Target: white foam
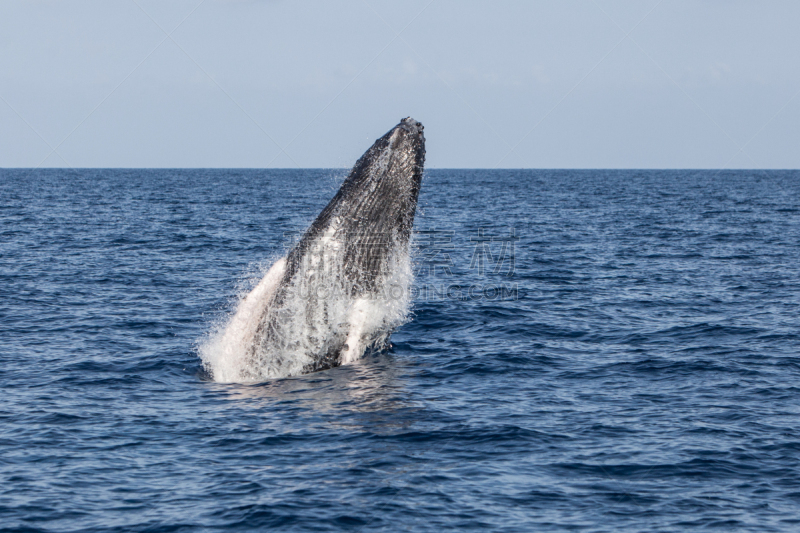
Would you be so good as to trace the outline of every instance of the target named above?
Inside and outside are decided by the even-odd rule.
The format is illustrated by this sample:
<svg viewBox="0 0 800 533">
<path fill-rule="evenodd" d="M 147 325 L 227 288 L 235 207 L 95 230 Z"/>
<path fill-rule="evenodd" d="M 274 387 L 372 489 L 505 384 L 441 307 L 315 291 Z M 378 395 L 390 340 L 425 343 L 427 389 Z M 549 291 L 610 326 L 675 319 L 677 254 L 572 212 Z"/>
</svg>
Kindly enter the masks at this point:
<svg viewBox="0 0 800 533">
<path fill-rule="evenodd" d="M 207 371 L 219 382 L 246 382 L 300 375 L 306 366 L 313 363 L 312 356 L 339 349 L 343 364 L 351 364 L 357 361 L 369 347 L 383 344 L 393 329 L 404 322 L 408 314 L 412 269 L 406 246 L 397 246 L 384 272 L 378 276 L 375 291 L 353 297 L 352 285 L 343 274 L 343 246 L 336 236 L 335 222 L 320 237 L 308 252 L 290 284 L 283 289 L 282 303 L 278 305 L 273 300 L 286 268 L 286 257 L 277 261 L 253 290 L 241 299 L 229 319 L 200 346 L 199 352 Z"/>
<path fill-rule="evenodd" d="M 258 325 L 263 313 L 273 296 L 285 272 L 286 258 L 284 257 L 275 262 L 254 289 L 240 300 L 235 311 L 229 318 L 224 327 L 213 333 L 200 347 L 200 355 L 206 369 L 217 382 L 232 382 L 241 381 L 243 367 L 246 365 L 248 353 L 253 345 Z"/>
</svg>

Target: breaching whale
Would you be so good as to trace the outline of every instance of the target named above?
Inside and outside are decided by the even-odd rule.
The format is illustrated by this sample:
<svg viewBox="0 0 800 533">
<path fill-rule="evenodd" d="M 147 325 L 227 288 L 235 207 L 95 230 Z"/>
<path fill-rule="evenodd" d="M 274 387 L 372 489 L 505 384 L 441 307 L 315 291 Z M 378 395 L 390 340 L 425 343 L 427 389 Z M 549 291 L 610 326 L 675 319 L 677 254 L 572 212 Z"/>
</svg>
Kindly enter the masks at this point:
<svg viewBox="0 0 800 533">
<path fill-rule="evenodd" d="M 207 369 L 217 381 L 253 381 L 303 374 L 354 362 L 370 347 L 383 345 L 394 328 L 406 321 L 411 270 L 409 243 L 422 177 L 425 155 L 425 141 L 422 124 L 409 117 L 403 120 L 374 143 L 356 163 L 333 198 L 317 217 L 287 256 L 276 261 L 260 282 L 241 302 L 225 328 L 201 352 Z"/>
</svg>

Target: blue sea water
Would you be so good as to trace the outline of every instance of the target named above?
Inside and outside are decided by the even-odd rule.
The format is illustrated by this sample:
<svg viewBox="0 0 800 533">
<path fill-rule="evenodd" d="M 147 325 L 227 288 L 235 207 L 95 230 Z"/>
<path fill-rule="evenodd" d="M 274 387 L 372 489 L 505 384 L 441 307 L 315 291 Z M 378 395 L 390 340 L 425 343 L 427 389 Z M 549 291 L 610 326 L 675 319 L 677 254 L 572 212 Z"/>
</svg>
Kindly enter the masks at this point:
<svg viewBox="0 0 800 533">
<path fill-rule="evenodd" d="M 238 295 L 310 222 L 333 195 L 344 171 L 302 170 L 0 170 L 0 532 L 339 531 L 800 531 L 800 171 L 661 171 L 431 170 L 424 179 L 416 225 L 417 275 L 412 320 L 395 332 L 391 350 L 368 354 L 360 363 L 300 377 L 255 384 L 216 384 L 202 368 L 197 346 L 234 306 Z"/>
</svg>

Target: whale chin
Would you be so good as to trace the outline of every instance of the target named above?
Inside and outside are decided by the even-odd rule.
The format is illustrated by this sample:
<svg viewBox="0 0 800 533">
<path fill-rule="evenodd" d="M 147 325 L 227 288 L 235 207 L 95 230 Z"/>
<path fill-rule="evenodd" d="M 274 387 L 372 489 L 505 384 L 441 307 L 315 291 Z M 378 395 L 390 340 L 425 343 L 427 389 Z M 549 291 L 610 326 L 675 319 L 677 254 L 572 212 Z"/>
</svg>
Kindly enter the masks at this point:
<svg viewBox="0 0 800 533">
<path fill-rule="evenodd" d="M 256 289 L 243 300 L 218 343 L 221 349 L 232 347 L 226 357 L 227 374 L 221 381 L 252 381 L 291 376 L 325 369 L 357 361 L 368 348 L 385 346 L 392 331 L 406 320 L 410 304 L 409 293 L 412 280 L 409 244 L 422 177 L 425 157 L 424 126 L 408 116 L 381 137 L 361 156 L 347 176 L 336 194 L 305 232 L 297 245 L 273 266 Z M 209 371 L 219 380 L 218 372 L 210 365 Z"/>
</svg>

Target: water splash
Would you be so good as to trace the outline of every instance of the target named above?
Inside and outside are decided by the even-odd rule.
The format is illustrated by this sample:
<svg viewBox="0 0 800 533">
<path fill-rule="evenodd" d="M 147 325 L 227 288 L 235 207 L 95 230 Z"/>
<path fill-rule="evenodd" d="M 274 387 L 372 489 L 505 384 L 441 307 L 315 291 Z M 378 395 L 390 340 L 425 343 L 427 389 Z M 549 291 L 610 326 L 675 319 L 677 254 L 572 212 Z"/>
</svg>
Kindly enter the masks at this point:
<svg viewBox="0 0 800 533">
<path fill-rule="evenodd" d="M 339 358 L 327 366 L 355 363 L 368 349 L 383 347 L 394 329 L 406 321 L 410 306 L 410 289 L 413 278 L 408 246 L 399 239 L 392 239 L 392 249 L 368 291 L 355 290 L 352 273 L 346 269 L 347 238 L 333 226 L 315 242 L 313 249 L 305 254 L 298 270 L 287 285 L 281 286 L 287 263 L 286 257 L 277 260 L 250 292 L 241 296 L 234 310 L 200 345 L 198 350 L 205 369 L 218 382 L 249 382 L 288 377 L 305 373 L 319 365 L 320 358 Z"/>
</svg>

